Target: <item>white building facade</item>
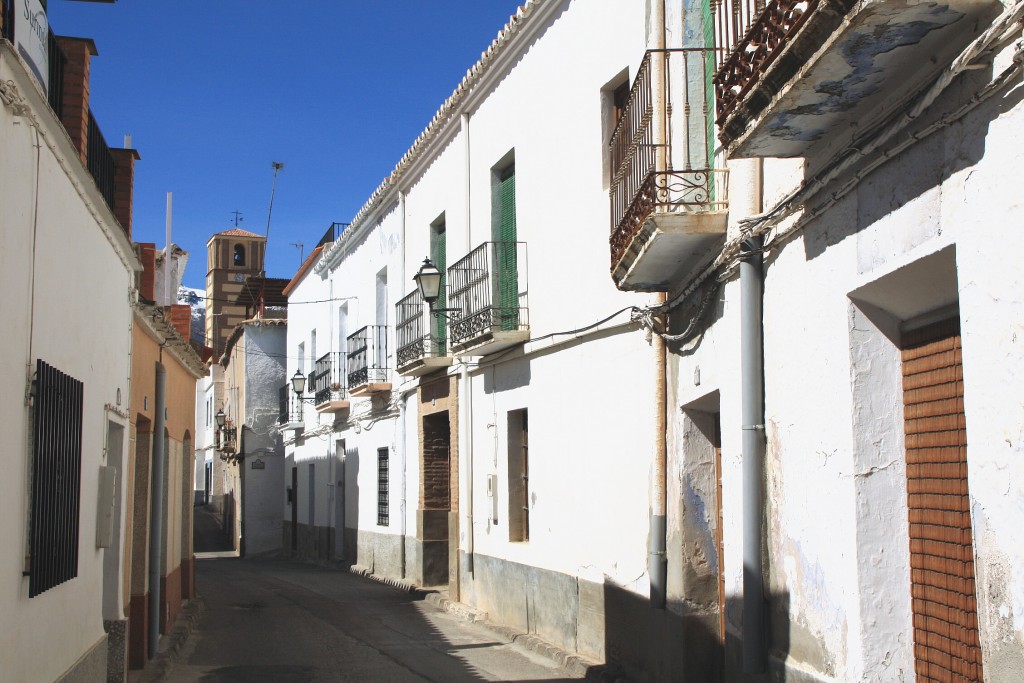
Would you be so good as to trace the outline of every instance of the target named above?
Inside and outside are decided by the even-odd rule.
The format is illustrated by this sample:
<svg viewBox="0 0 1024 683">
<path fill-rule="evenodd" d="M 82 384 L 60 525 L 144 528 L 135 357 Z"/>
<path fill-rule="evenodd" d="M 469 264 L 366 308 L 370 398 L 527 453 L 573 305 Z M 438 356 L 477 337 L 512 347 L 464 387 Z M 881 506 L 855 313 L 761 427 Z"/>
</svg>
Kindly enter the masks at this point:
<svg viewBox="0 0 1024 683">
<path fill-rule="evenodd" d="M 283 411 L 289 461 L 286 545 L 299 555 L 351 562 L 383 576 L 439 587 L 495 620 L 649 680 L 913 680 L 1017 680 L 1024 671 L 1021 580 L 1020 405 L 1017 387 L 1020 274 L 999 256 L 1020 219 L 1014 160 L 1020 150 L 1020 6 L 979 2 L 908 8 L 879 3 L 790 7 L 783 36 L 772 34 L 774 14 L 735 12 L 733 4 L 528 2 L 501 33 L 343 234 L 329 237 L 291 284 L 288 376 L 302 374 L 308 403 Z M 411 282 L 425 256 L 445 275 L 440 297 L 426 304 Z M 352 343 L 353 334 L 369 324 L 387 329 Z M 782 51 L 756 50 L 762 32 Z"/>
<path fill-rule="evenodd" d="M 5 438 L 5 474 L 0 489 L 3 508 L 0 535 L 7 549 L 2 555 L 4 589 L 0 598 L 0 677 L 5 680 L 56 680 L 68 675 L 83 680 L 106 680 L 109 656 L 112 681 L 124 673 L 127 612 L 125 506 L 128 478 L 129 427 L 128 412 L 134 279 L 141 266 L 131 247 L 129 222 L 121 224 L 86 167 L 80 152 L 11 44 L 0 37 L 0 242 L 0 281 L 8 294 L 0 304 L 4 324 L 2 378 L 13 391 L 0 407 L 0 420 Z"/>
</svg>

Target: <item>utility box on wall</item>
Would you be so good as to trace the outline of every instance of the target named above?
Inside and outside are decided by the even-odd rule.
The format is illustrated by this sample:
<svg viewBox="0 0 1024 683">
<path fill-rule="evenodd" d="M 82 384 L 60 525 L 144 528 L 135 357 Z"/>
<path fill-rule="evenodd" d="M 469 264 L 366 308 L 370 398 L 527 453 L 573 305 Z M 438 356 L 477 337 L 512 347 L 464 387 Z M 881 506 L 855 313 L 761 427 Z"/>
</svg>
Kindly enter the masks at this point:
<svg viewBox="0 0 1024 683">
<path fill-rule="evenodd" d="M 487 494 L 491 502 L 491 511 L 490 518 L 492 524 L 498 524 L 498 478 L 496 474 L 487 475 Z"/>
</svg>

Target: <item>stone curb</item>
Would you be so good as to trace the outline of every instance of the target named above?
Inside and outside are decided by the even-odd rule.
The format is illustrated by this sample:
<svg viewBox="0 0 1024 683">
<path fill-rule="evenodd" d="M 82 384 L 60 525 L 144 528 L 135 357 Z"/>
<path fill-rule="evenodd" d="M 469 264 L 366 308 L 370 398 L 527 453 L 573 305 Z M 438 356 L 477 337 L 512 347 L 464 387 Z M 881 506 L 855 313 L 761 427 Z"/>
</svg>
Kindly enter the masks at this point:
<svg viewBox="0 0 1024 683">
<path fill-rule="evenodd" d="M 438 592 L 422 588 L 410 582 L 380 576 L 372 573 L 368 568 L 352 564 L 347 570 L 352 573 L 405 591 L 423 596 L 424 600 L 441 610 L 449 613 L 464 621 L 479 624 L 497 635 L 547 658 L 553 661 L 570 674 L 600 683 L 632 683 L 618 668 L 613 665 L 599 663 L 576 654 L 567 652 L 547 642 L 535 635 L 521 632 L 506 626 L 490 621 L 487 613 L 460 602 L 451 600 Z"/>
<path fill-rule="evenodd" d="M 169 633 L 165 635 L 155 657 L 151 659 L 137 677 L 129 675 L 130 680 L 134 683 L 158 683 L 166 678 L 179 658 L 193 631 L 205 612 L 206 606 L 202 596 L 196 596 L 187 603 Z"/>
</svg>

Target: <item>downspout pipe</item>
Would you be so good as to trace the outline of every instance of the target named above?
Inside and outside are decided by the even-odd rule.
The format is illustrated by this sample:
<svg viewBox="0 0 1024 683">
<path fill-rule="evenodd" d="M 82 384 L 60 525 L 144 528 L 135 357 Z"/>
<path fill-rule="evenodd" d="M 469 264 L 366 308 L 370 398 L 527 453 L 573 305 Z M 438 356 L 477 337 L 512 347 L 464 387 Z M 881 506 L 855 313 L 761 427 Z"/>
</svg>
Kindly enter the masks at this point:
<svg viewBox="0 0 1024 683">
<path fill-rule="evenodd" d="M 650 526 L 649 562 L 651 607 L 657 609 L 665 609 L 667 597 L 667 524 L 667 446 L 666 391 L 666 344 L 660 334 L 655 333 L 652 338 L 652 345 L 655 364 L 655 387 L 654 402 L 655 406 L 654 435 L 655 448 L 653 470 L 652 500 Z M 656 304 L 665 302 L 665 294 L 656 294 Z"/>
<path fill-rule="evenodd" d="M 741 326 L 742 478 L 743 510 L 743 671 L 751 675 L 765 671 L 766 655 L 764 612 L 765 603 L 762 558 L 763 536 L 763 487 L 765 446 L 763 336 L 763 238 L 757 237 L 744 241 L 740 264 Z"/>
<path fill-rule="evenodd" d="M 665 609 L 667 597 L 667 451 L 666 388 L 666 349 L 664 339 L 656 332 L 652 338 L 652 349 L 654 362 L 654 401 L 655 405 L 654 428 L 654 452 L 652 472 L 651 507 L 648 568 L 650 579 L 650 602 L 653 609 Z M 652 62 L 652 81 L 655 85 L 653 94 L 655 116 L 652 124 L 656 141 L 667 141 L 667 124 L 661 113 L 666 111 L 666 98 L 664 56 L 659 54 Z M 665 0 L 660 0 L 652 3 L 651 41 L 653 49 L 664 49 L 666 41 L 665 34 Z M 656 150 L 656 165 L 658 170 L 667 169 L 669 162 L 666 145 L 662 144 Z M 654 305 L 663 304 L 666 299 L 665 293 L 657 293 L 654 298 Z"/>
<path fill-rule="evenodd" d="M 161 589 L 160 582 L 163 560 L 164 539 L 163 535 L 165 502 L 164 496 L 166 473 L 165 433 L 166 377 L 166 370 L 161 361 L 156 364 L 155 385 L 154 418 L 152 453 L 152 469 L 150 499 L 150 524 L 148 581 L 149 585 L 148 614 L 148 658 L 152 659 L 157 653 L 160 636 Z"/>
<path fill-rule="evenodd" d="M 461 423 L 463 432 L 460 442 L 465 447 L 460 457 L 460 466 L 465 465 L 466 487 L 466 551 L 467 559 L 466 570 L 470 576 L 474 576 L 474 537 L 473 514 L 473 446 L 472 442 L 473 430 L 472 421 L 473 417 L 471 387 L 471 381 L 467 364 L 463 364 L 461 371 L 461 388 L 459 402 L 463 410 L 463 419 Z"/>
<path fill-rule="evenodd" d="M 406 422 L 408 394 L 403 393 L 398 400 L 399 414 L 397 432 L 397 447 L 400 458 L 401 484 L 400 512 L 401 518 L 401 538 L 399 551 L 401 574 L 401 578 L 405 579 L 407 575 L 406 541 L 407 533 L 407 450 L 406 439 L 407 433 Z"/>
<path fill-rule="evenodd" d="M 407 435 L 406 420 L 408 393 L 402 393 L 399 398 L 399 419 L 397 431 L 398 447 L 401 471 L 400 479 L 401 485 L 400 510 L 401 517 L 400 528 L 401 540 L 399 553 L 400 557 L 401 578 L 406 578 L 407 574 L 406 542 L 407 536 L 407 463 L 408 459 L 407 446 Z M 406 192 L 399 190 L 399 223 L 400 231 L 399 260 L 399 273 L 402 282 L 406 282 L 406 238 L 407 228 L 406 205 Z"/>
</svg>

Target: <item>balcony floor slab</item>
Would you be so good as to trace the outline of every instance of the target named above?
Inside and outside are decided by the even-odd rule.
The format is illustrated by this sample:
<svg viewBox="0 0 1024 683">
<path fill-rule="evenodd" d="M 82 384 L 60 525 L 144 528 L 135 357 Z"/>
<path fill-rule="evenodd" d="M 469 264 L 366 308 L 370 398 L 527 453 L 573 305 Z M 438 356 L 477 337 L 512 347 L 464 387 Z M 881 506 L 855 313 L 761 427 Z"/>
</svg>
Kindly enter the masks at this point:
<svg viewBox="0 0 1024 683">
<path fill-rule="evenodd" d="M 697 266 L 713 249 L 723 244 L 727 228 L 728 211 L 684 212 L 658 211 L 649 218 L 633 238 L 612 274 L 617 287 L 622 290 L 633 291 L 668 291 Z"/>
<path fill-rule="evenodd" d="M 342 399 L 344 400 L 331 400 L 315 406 L 316 411 L 321 414 L 336 413 L 350 409 L 350 401 Z"/>
<path fill-rule="evenodd" d="M 858 130 L 897 107 L 908 95 L 930 80 L 981 32 L 1002 6 L 997 0 L 945 0 L 938 2 L 917 2 L 913 0 L 868 0 L 852 5 L 845 15 L 837 14 L 829 3 L 821 2 L 803 26 L 721 125 L 722 136 L 731 157 L 807 157 L 813 148 L 842 148 L 849 144 Z"/>
<path fill-rule="evenodd" d="M 392 390 L 392 384 L 388 382 L 379 382 L 377 383 L 370 383 L 353 387 L 349 389 L 349 395 L 355 397 L 360 397 L 369 396 L 373 394 L 389 392 Z"/>
<path fill-rule="evenodd" d="M 453 356 L 428 357 L 420 358 L 401 366 L 399 366 L 397 370 L 400 375 L 416 377 L 433 372 L 441 368 L 450 367 L 453 363 Z"/>
<path fill-rule="evenodd" d="M 452 349 L 456 357 L 467 356 L 486 356 L 526 342 L 530 337 L 530 330 L 493 330 L 473 339 L 461 344 L 453 345 Z"/>
</svg>

